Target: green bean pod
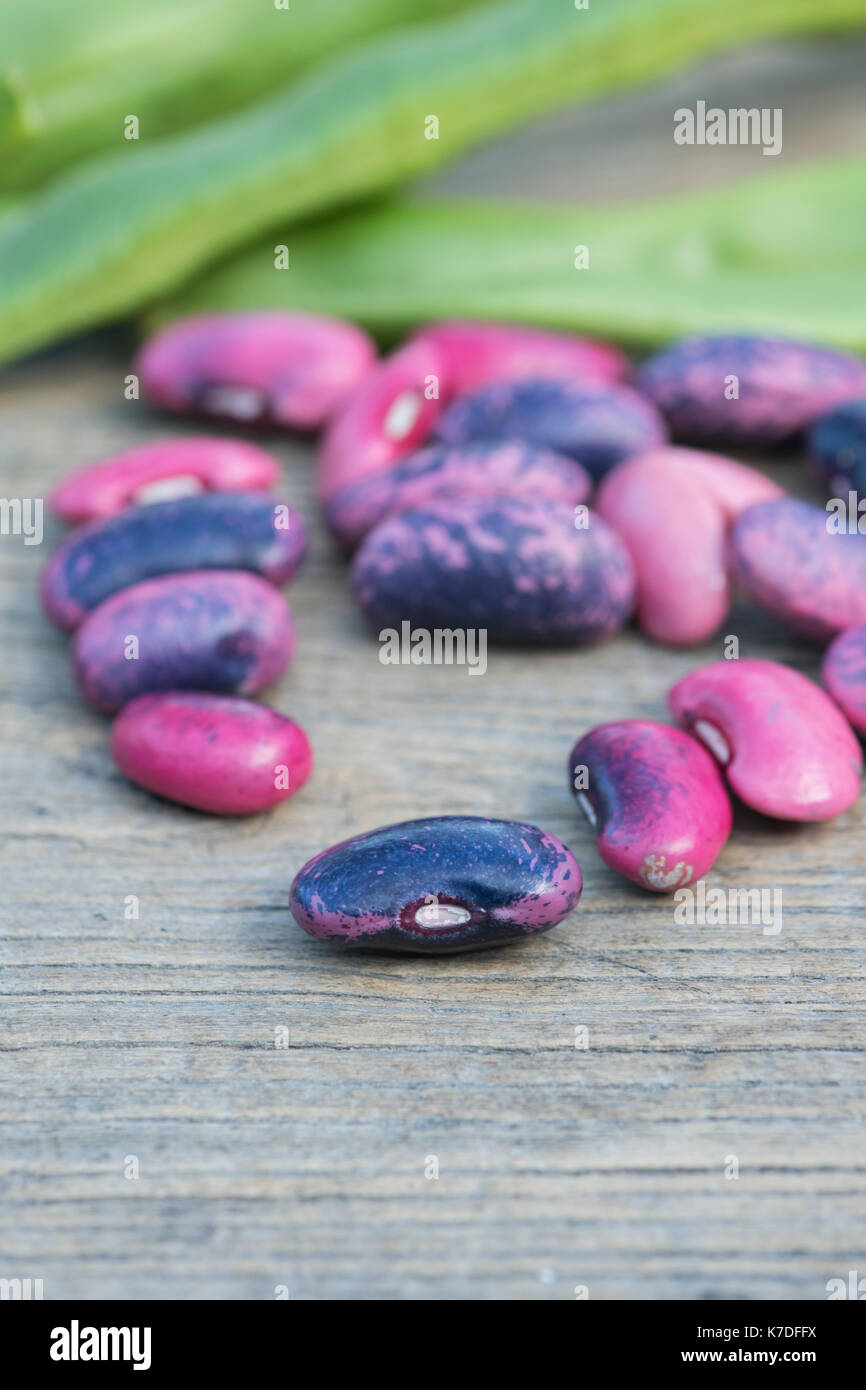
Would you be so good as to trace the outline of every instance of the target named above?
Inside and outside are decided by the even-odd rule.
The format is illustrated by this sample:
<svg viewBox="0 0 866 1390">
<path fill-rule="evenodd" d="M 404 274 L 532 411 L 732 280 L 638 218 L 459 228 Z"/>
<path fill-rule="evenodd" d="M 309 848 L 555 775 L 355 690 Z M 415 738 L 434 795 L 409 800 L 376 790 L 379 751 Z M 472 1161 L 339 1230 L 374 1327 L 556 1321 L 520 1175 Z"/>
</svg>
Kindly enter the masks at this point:
<svg viewBox="0 0 866 1390">
<path fill-rule="evenodd" d="M 611 0 L 584 10 L 559 0 L 512 0 L 430 25 L 415 27 L 369 41 L 349 56 L 330 61 L 290 89 L 239 114 L 160 142 L 131 142 L 123 152 L 92 161 L 34 198 L 27 209 L 0 227 L 0 361 L 87 326 L 118 317 L 181 282 L 203 266 L 269 227 L 282 244 L 293 220 L 369 195 L 435 167 L 464 148 L 554 106 L 652 76 L 740 38 L 849 23 L 862 16 L 865 0 L 826 0 L 818 12 L 812 0 L 729 0 L 725 6 L 694 6 L 694 0 Z"/>
<path fill-rule="evenodd" d="M 295 0 L 280 9 L 270 0 L 148 0 L 145 5 L 115 0 L 0 0 L 0 193 L 34 188 L 79 159 L 120 146 L 128 116 L 137 117 L 141 139 L 152 140 L 237 108 L 278 87 L 313 62 L 381 30 L 414 22 L 418 16 L 417 0 Z M 481 0 L 425 0 L 424 19 L 447 15 Z"/>
<path fill-rule="evenodd" d="M 778 171 L 715 189 L 594 208 L 460 199 L 400 202 L 302 228 L 292 239 L 297 270 L 290 276 L 275 275 L 269 246 L 262 243 L 200 278 L 147 316 L 148 329 L 194 312 L 277 308 L 316 312 L 354 319 L 387 344 L 422 322 L 453 317 L 503 320 L 597 334 L 637 345 L 652 345 L 679 334 L 754 329 L 821 341 L 854 351 L 866 351 L 866 265 L 862 229 L 866 222 L 866 158 L 856 156 Z M 575 247 L 586 246 L 589 265 L 576 269 Z"/>
</svg>

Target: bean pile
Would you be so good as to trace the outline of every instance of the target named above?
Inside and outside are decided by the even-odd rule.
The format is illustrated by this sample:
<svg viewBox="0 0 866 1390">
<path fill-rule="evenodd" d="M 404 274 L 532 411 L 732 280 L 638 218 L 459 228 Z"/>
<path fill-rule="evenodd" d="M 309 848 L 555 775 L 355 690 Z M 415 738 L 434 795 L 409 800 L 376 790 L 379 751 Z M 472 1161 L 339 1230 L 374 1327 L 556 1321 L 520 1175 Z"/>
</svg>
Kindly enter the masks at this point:
<svg viewBox="0 0 866 1390">
<path fill-rule="evenodd" d="M 166 409 L 257 427 L 322 430 L 316 487 L 326 525 L 351 564 L 351 587 L 370 628 L 485 629 L 491 641 L 519 645 L 581 645 L 612 636 L 632 618 L 650 639 L 680 648 L 702 643 L 721 629 L 735 587 L 806 640 L 827 644 L 822 689 L 794 670 L 766 659 L 721 660 L 693 671 L 668 692 L 676 727 L 644 718 L 599 725 L 577 740 L 568 763 L 571 786 L 606 864 L 651 892 L 667 892 L 691 883 L 710 870 L 733 828 L 731 793 L 764 816 L 815 822 L 843 813 L 859 795 L 866 716 L 866 526 L 832 527 L 824 510 L 791 497 L 756 469 L 694 445 L 762 450 L 805 433 L 812 469 L 856 504 L 866 488 L 866 361 L 821 347 L 757 336 L 695 337 L 677 341 L 642 365 L 628 386 L 629 362 L 618 349 L 590 339 L 484 323 L 452 322 L 423 328 L 381 361 L 366 334 L 352 325 L 305 314 L 258 313 L 199 317 L 174 324 L 146 343 L 135 366 L 145 393 Z M 292 660 L 294 636 L 290 609 L 279 591 L 301 566 L 306 546 L 305 522 L 273 489 L 277 463 L 253 444 L 204 436 L 133 449 L 67 477 L 49 498 L 56 515 L 79 526 L 50 559 L 41 576 L 44 609 L 73 639 L 73 671 L 84 699 L 115 717 L 111 753 L 127 777 L 162 796 L 217 814 L 247 814 L 271 807 L 300 789 L 312 768 L 309 740 L 294 721 L 246 698 L 270 685 Z M 301 869 L 291 889 L 290 909 L 304 931 L 343 945 L 425 952 L 473 950 L 549 929 L 573 910 L 581 893 L 580 867 L 560 840 L 535 826 L 473 817 L 441 817 L 380 828 L 322 852 Z"/>
</svg>

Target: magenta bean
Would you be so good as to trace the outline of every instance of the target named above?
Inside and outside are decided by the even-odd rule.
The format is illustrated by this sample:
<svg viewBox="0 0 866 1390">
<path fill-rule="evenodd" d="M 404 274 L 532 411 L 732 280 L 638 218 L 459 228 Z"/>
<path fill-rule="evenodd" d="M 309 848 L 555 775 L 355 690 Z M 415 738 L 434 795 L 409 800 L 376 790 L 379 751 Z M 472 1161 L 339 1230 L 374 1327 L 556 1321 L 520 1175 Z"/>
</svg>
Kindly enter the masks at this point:
<svg viewBox="0 0 866 1390">
<path fill-rule="evenodd" d="M 829 696 L 799 672 L 773 661 L 753 659 L 722 660 L 694 671 L 674 685 L 669 694 L 670 706 L 679 723 L 707 745 L 724 769 L 730 787 L 747 805 L 767 816 L 794 821 L 816 821 L 832 818 L 848 808 L 859 795 L 862 758 L 860 747 L 847 722 Z"/>
<path fill-rule="evenodd" d="M 343 321 L 300 313 L 259 312 L 205 315 L 180 320 L 157 333 L 142 347 L 135 366 L 145 393 L 161 407 L 174 411 L 207 415 L 241 423 L 309 430 L 320 428 L 347 399 L 373 367 L 376 353 L 371 339 L 358 327 Z"/>
<path fill-rule="evenodd" d="M 637 393 L 621 385 L 534 379 L 495 383 L 453 402 L 436 423 L 436 436 L 442 443 L 458 446 L 477 441 L 519 438 L 580 461 L 596 480 L 621 460 L 664 443 L 667 438 L 666 426 L 652 404 Z"/>
<path fill-rule="evenodd" d="M 195 689 L 235 694 L 253 694 L 273 682 L 289 664 L 294 648 L 294 629 L 288 605 L 278 590 L 265 580 L 243 571 L 206 570 L 145 580 L 110 597 L 90 614 L 75 634 L 72 651 L 74 676 L 84 699 L 102 711 L 115 711 L 139 695 L 164 690 Z"/>
<path fill-rule="evenodd" d="M 629 369 L 628 359 L 619 349 L 598 340 L 507 324 L 465 321 L 450 321 L 429 326 L 420 330 L 410 341 L 427 341 L 437 348 L 447 364 L 449 397 L 475 391 L 494 382 L 535 378 L 587 383 L 591 382 L 608 383 L 621 379 Z"/>
<path fill-rule="evenodd" d="M 725 520 L 721 509 L 703 482 L 666 450 L 622 462 L 604 478 L 596 500 L 597 512 L 616 530 L 628 548 L 636 574 L 638 623 L 653 640 L 676 646 L 686 646 L 703 642 L 717 630 L 728 612 L 729 592 L 725 562 Z"/>
<path fill-rule="evenodd" d="M 731 574 L 747 595 L 802 636 L 824 643 L 846 628 L 866 622 L 866 534 L 835 530 L 835 519 L 821 508 L 790 497 L 757 504 L 743 512 L 732 527 L 730 547 Z"/>
<path fill-rule="evenodd" d="M 561 503 L 505 498 L 444 500 L 398 514 L 371 530 L 356 553 L 351 578 L 358 601 L 373 630 L 401 629 L 404 622 L 426 629 L 482 629 L 494 643 L 578 644 L 611 635 L 626 623 L 635 597 L 632 567 L 625 547 L 603 520 L 588 512 L 585 526 L 576 527 L 573 509 Z"/>
<path fill-rule="evenodd" d="M 866 737 L 866 624 L 846 630 L 839 634 L 827 649 L 822 666 L 822 677 L 825 687 L 842 710 L 851 725 L 860 734 Z"/>
<path fill-rule="evenodd" d="M 702 483 L 712 496 L 728 522 L 732 521 L 745 509 L 761 501 L 771 500 L 785 496 L 785 489 L 756 469 L 723 455 L 687 448 L 669 446 L 663 449 L 650 451 L 640 456 L 642 462 L 661 460 L 674 464 L 685 474 Z"/>
<path fill-rule="evenodd" d="M 582 888 L 581 872 L 575 857 L 555 836 L 531 824 L 467 816 L 444 816 L 399 823 L 361 834 L 321 852 L 301 868 L 291 887 L 289 904 L 296 923 L 313 936 L 341 946 L 436 954 L 492 947 L 547 931 L 565 918 L 577 904 Z"/>
<path fill-rule="evenodd" d="M 579 804 L 596 832 L 596 846 L 601 857 L 612 869 L 652 892 L 668 892 L 697 880 L 710 869 L 729 836 L 732 823 L 732 806 L 715 761 L 693 737 L 667 725 L 647 720 L 626 720 L 597 726 L 579 740 L 572 751 L 569 765 L 572 788 Z"/>
<path fill-rule="evenodd" d="M 96 521 L 72 533 L 49 560 L 42 573 L 41 592 L 47 615 L 61 627 L 74 628 L 87 614 L 113 594 L 143 580 L 170 573 L 210 569 L 249 570 L 281 586 L 296 573 L 306 551 L 306 528 L 301 516 L 283 502 L 258 492 L 248 493 L 207 494 L 133 508 L 102 521 Z"/>
<path fill-rule="evenodd" d="M 816 345 L 756 335 L 710 335 L 679 339 L 645 362 L 637 375 L 637 384 L 664 414 L 675 438 L 698 443 L 725 443 L 759 448 L 778 443 L 806 428 L 820 415 L 837 404 L 866 393 L 866 361 L 846 353 Z"/>
<path fill-rule="evenodd" d="M 280 476 L 279 464 L 270 454 L 244 441 L 211 437 L 190 437 L 145 444 L 119 453 L 96 464 L 69 474 L 55 487 L 47 500 L 55 515 L 72 524 L 106 518 L 131 506 L 172 497 L 213 491 L 220 492 L 266 490 L 276 485 Z"/>
<path fill-rule="evenodd" d="M 428 341 L 415 341 L 405 345 L 383 361 L 367 378 L 331 423 L 323 438 L 317 472 L 317 488 L 320 499 L 326 502 L 338 491 L 349 484 L 387 469 L 422 445 L 431 433 L 435 420 L 443 407 L 442 386 L 447 366 L 438 350 Z"/>
<path fill-rule="evenodd" d="M 308 738 L 299 724 L 270 708 L 244 699 L 192 691 L 174 690 L 140 696 L 125 706 L 115 720 L 111 737 L 111 753 L 118 767 L 133 782 L 162 797 L 199 810 L 222 815 L 245 815 L 263 811 L 293 796 L 307 780 L 313 762 Z"/>
<path fill-rule="evenodd" d="M 592 483 L 585 469 L 574 461 L 516 440 L 475 444 L 463 448 L 431 447 L 407 457 L 385 472 L 369 476 L 337 492 L 326 508 L 325 519 L 332 533 L 347 551 L 352 551 L 378 522 L 410 509 L 447 498 L 471 498 L 496 496 L 529 497 L 578 505 L 590 495 Z"/>
</svg>

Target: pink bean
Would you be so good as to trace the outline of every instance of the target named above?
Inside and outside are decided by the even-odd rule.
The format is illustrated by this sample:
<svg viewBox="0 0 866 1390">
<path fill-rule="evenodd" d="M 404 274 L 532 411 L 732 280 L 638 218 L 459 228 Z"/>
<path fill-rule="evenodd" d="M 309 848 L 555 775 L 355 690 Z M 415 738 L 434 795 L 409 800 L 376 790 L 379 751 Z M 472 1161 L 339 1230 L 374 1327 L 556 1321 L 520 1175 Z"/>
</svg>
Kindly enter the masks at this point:
<svg viewBox="0 0 866 1390">
<path fill-rule="evenodd" d="M 678 682 L 669 693 L 669 705 L 680 724 L 702 740 L 725 769 L 730 787 L 746 804 L 765 815 L 795 821 L 814 821 L 832 818 L 848 808 L 859 795 L 862 758 L 859 742 L 836 705 L 819 687 L 798 672 L 776 662 L 755 659 L 722 660 L 696 670 Z"/>
<path fill-rule="evenodd" d="M 729 606 L 729 590 L 725 566 L 725 522 L 722 511 L 705 484 L 669 456 L 669 451 L 658 451 L 620 463 L 606 475 L 597 494 L 596 511 L 619 533 L 631 555 L 637 578 L 637 619 L 642 629 L 655 640 L 677 646 L 697 644 L 711 636 L 723 622 Z"/>
<path fill-rule="evenodd" d="M 452 395 L 463 394 L 496 382 L 540 378 L 578 383 L 611 383 L 621 380 L 628 371 L 629 361 L 620 350 L 606 343 L 582 337 L 505 324 L 465 321 L 449 321 L 423 328 L 409 342 L 428 341 L 438 348 L 448 365 L 449 384 Z"/>
<path fill-rule="evenodd" d="M 743 510 L 756 503 L 785 496 L 785 489 L 759 471 L 723 455 L 692 449 L 671 446 L 663 449 L 648 451 L 640 456 L 642 460 L 667 460 L 679 466 L 705 485 L 722 511 L 727 522 L 733 521 Z"/>
<path fill-rule="evenodd" d="M 223 815 L 250 814 L 268 809 L 295 794 L 309 777 L 313 758 L 306 734 L 297 724 L 271 708 L 244 699 L 193 691 L 170 691 L 140 696 L 125 707 L 113 722 L 110 751 L 119 768 L 130 780 L 163 797 L 200 810 Z"/>
<path fill-rule="evenodd" d="M 582 737 L 573 748 L 568 769 L 575 797 L 596 832 L 596 848 L 608 866 L 652 892 L 669 892 L 701 878 L 712 866 L 731 832 L 732 808 L 716 764 L 697 740 L 671 726 L 647 720 L 625 720 L 598 726 Z"/>
<path fill-rule="evenodd" d="M 277 460 L 261 449 L 239 440 L 203 436 L 160 441 L 131 448 L 66 476 L 54 489 L 48 499 L 50 509 L 62 519 L 72 524 L 106 518 L 134 505 L 207 491 L 226 492 L 268 490 L 279 480 L 280 470 Z"/>
<path fill-rule="evenodd" d="M 386 470 L 419 447 L 429 436 L 437 418 L 446 403 L 443 393 L 447 366 L 438 349 L 426 340 L 405 344 L 374 370 L 331 424 L 323 440 L 317 475 L 319 498 L 326 502 L 348 484 Z"/>
<path fill-rule="evenodd" d="M 339 320 L 298 313 L 262 312 L 191 317 L 167 326 L 144 345 L 135 364 L 144 392 L 165 409 L 209 415 L 246 424 L 278 425 L 292 429 L 313 430 L 324 424 L 372 369 L 376 356 L 373 342 L 359 327 Z"/>
</svg>

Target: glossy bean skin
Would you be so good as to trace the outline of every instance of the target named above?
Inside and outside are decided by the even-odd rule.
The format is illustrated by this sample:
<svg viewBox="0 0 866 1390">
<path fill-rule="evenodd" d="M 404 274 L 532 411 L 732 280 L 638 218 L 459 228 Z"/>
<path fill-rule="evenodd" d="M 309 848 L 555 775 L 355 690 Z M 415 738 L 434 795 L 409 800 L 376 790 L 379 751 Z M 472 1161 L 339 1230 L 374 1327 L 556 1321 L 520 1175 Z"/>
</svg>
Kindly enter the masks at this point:
<svg viewBox="0 0 866 1390">
<path fill-rule="evenodd" d="M 822 665 L 822 679 L 826 689 L 842 710 L 854 730 L 866 738 L 866 624 L 842 631 L 827 648 Z"/>
<path fill-rule="evenodd" d="M 820 642 L 829 641 L 837 632 L 866 621 L 866 535 L 828 531 L 829 514 L 823 509 L 791 497 L 757 504 L 743 512 L 732 527 L 729 552 L 732 576 L 750 598 L 780 619 L 801 636 Z"/>
<path fill-rule="evenodd" d="M 157 795 L 198 810 L 221 815 L 246 815 L 264 811 L 294 795 L 306 782 L 313 763 L 308 739 L 301 726 L 269 707 L 240 698 L 183 690 L 141 695 L 123 708 L 113 723 L 110 748 L 114 761 L 127 778 Z"/>
<path fill-rule="evenodd" d="M 837 407 L 817 420 L 810 429 L 807 439 L 807 450 L 814 468 L 827 482 L 832 491 L 840 494 L 852 488 L 860 498 L 866 496 L 866 390 L 863 397 Z"/>
<path fill-rule="evenodd" d="M 704 483 L 664 450 L 656 454 L 636 457 L 618 465 L 604 478 L 596 499 L 597 512 L 614 528 L 629 550 L 636 576 L 638 624 L 653 640 L 673 646 L 688 646 L 703 642 L 717 630 L 727 614 L 730 598 L 725 559 L 726 529 L 723 513 Z"/>
<path fill-rule="evenodd" d="M 665 425 L 651 403 L 626 387 L 610 384 L 580 384 L 538 379 L 494 384 L 454 402 L 436 423 L 436 436 L 442 443 L 455 446 L 482 440 L 518 438 L 563 455 L 577 459 L 596 480 L 622 459 L 665 443 L 667 436 Z"/>
<path fill-rule="evenodd" d="M 695 739 L 676 728 L 649 720 L 624 720 L 597 726 L 575 743 L 569 762 L 570 781 L 575 797 L 596 833 L 596 846 L 602 859 L 613 869 L 651 892 L 669 892 L 700 879 L 712 866 L 731 832 L 732 806 L 715 761 Z"/>
<path fill-rule="evenodd" d="M 302 867 L 291 886 L 289 904 L 296 923 L 314 937 L 343 946 L 432 954 L 492 947 L 550 930 L 570 913 L 580 898 L 582 879 L 576 859 L 557 838 L 533 825 L 478 817 L 444 816 L 399 823 L 359 835 L 320 853 Z"/>
<path fill-rule="evenodd" d="M 772 660 L 740 659 L 716 662 L 692 672 L 674 685 L 669 694 L 670 707 L 678 722 L 706 744 L 722 764 L 731 790 L 754 810 L 771 817 L 796 821 L 816 821 L 832 818 L 847 809 L 859 795 L 862 759 L 859 743 L 838 708 L 820 688 L 798 672 Z"/>
<path fill-rule="evenodd" d="M 212 493 L 134 508 L 106 520 L 95 522 L 71 534 L 48 561 L 41 575 L 41 595 L 47 615 L 62 628 L 73 629 L 94 609 L 117 592 L 159 575 L 198 570 L 249 570 L 281 586 L 296 573 L 306 551 L 306 528 L 301 517 L 284 503 L 262 493 Z"/>
<path fill-rule="evenodd" d="M 634 577 L 626 548 L 602 519 L 589 512 L 587 529 L 576 529 L 573 509 L 559 503 L 504 498 L 433 502 L 386 520 L 369 533 L 354 557 L 351 583 L 360 606 L 374 632 L 397 627 L 407 620 L 421 628 L 483 628 L 493 642 L 520 644 L 581 644 L 611 635 L 626 622 L 634 602 Z"/>
<path fill-rule="evenodd" d="M 629 360 L 618 348 L 598 340 L 562 333 L 556 333 L 513 324 L 453 320 L 428 326 L 416 333 L 411 341 L 425 341 L 433 344 L 448 366 L 448 398 L 476 391 L 492 383 L 537 378 L 570 382 L 617 382 L 629 371 Z"/>
<path fill-rule="evenodd" d="M 294 628 L 288 605 L 277 589 L 256 575 L 240 571 L 209 570 L 150 579 L 117 593 L 93 611 L 76 632 L 72 648 L 73 675 L 84 699 L 97 709 L 112 713 L 139 695 L 167 690 L 195 689 L 230 694 L 251 695 L 271 684 L 287 666 L 294 651 Z"/>
<path fill-rule="evenodd" d="M 760 448 L 776 444 L 804 430 L 822 413 L 841 402 L 866 392 L 866 361 L 853 355 L 806 343 L 746 334 L 742 335 L 694 336 L 677 340 L 644 363 L 637 375 L 637 384 L 663 413 L 675 438 L 696 443 L 718 443 Z M 725 393 L 734 389 L 731 379 L 736 377 L 738 396 L 727 399 Z"/>
<path fill-rule="evenodd" d="M 720 509 L 726 522 L 732 522 L 747 508 L 759 502 L 780 498 L 786 495 L 785 490 L 773 480 L 758 470 L 726 456 L 701 450 L 672 446 L 639 455 L 641 463 L 663 461 L 677 468 L 682 476 L 687 476 L 703 485 Z"/>
<path fill-rule="evenodd" d="M 200 316 L 184 319 L 161 330 L 144 344 L 135 363 L 144 393 L 164 409 L 219 418 L 238 423 L 303 430 L 319 429 L 336 411 L 371 370 L 377 357 L 371 338 L 353 324 L 316 315 L 262 312 Z"/>
<path fill-rule="evenodd" d="M 443 407 L 442 384 L 446 376 L 447 364 L 436 346 L 424 339 L 404 345 L 381 362 L 354 393 L 325 432 L 317 466 L 317 491 L 320 501 L 326 503 L 346 486 L 386 470 L 422 446 L 429 436 Z"/>
<path fill-rule="evenodd" d="M 430 447 L 409 456 L 386 471 L 349 485 L 334 496 L 325 511 L 325 520 L 332 534 L 346 551 L 352 552 L 370 530 L 380 522 L 404 511 L 447 498 L 471 498 L 497 496 L 522 497 L 559 501 L 573 506 L 587 500 L 593 485 L 585 469 L 574 461 L 516 440 L 481 443 L 453 449 L 447 446 Z"/>
<path fill-rule="evenodd" d="M 263 450 L 240 440 L 205 436 L 168 440 L 137 446 L 67 475 L 51 492 L 47 503 L 55 515 L 72 524 L 104 519 L 130 507 L 170 496 L 195 495 L 205 492 L 265 491 L 275 486 L 281 477 L 278 461 Z"/>
</svg>

